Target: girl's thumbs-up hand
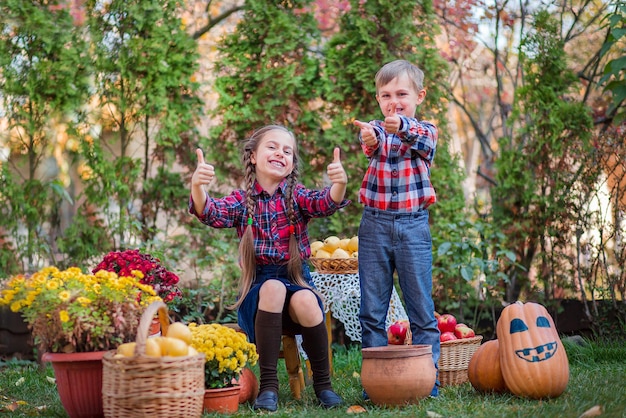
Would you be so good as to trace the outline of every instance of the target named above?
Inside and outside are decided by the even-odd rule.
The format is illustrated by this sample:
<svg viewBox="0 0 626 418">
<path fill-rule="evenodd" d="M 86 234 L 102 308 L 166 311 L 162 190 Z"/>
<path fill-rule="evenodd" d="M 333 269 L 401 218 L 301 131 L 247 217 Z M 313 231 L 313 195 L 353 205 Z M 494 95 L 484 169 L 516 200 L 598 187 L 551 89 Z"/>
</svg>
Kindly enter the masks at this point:
<svg viewBox="0 0 626 418">
<path fill-rule="evenodd" d="M 347 184 L 347 175 L 342 165 L 341 161 L 340 152 L 340 148 L 336 147 L 333 153 L 333 161 L 328 165 L 327 170 L 327 174 L 330 180 L 334 184 Z"/>
<path fill-rule="evenodd" d="M 208 185 L 214 180 L 215 176 L 215 172 L 213 166 L 205 162 L 203 152 L 201 149 L 196 149 L 196 155 L 198 160 L 196 169 L 192 176 L 191 182 L 193 187 Z"/>
</svg>

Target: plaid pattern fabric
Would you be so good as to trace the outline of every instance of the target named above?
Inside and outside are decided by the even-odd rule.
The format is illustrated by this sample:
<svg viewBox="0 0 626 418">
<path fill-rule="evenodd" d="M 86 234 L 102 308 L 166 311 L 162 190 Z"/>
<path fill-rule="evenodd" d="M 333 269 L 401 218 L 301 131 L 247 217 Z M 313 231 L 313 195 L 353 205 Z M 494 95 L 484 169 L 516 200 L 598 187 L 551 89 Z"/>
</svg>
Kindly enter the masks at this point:
<svg viewBox="0 0 626 418">
<path fill-rule="evenodd" d="M 253 192 L 256 203 L 252 226 L 258 265 L 283 264 L 287 262 L 289 258 L 288 250 L 289 244 L 289 222 L 286 209 L 284 192 L 286 187 L 286 180 L 281 183 L 275 193 L 271 196 L 261 188 L 259 184 L 255 181 Z M 307 260 L 310 256 L 310 249 L 307 225 L 311 218 L 330 216 L 338 209 L 347 206 L 350 202 L 346 200 L 337 205 L 330 196 L 330 186 L 318 191 L 307 189 L 299 183 L 295 188 L 293 193 L 295 209 L 296 222 L 294 226 L 300 249 L 301 256 Z M 235 227 L 239 238 L 243 235 L 247 221 L 247 214 L 245 194 L 244 190 L 239 189 L 222 198 L 208 198 L 202 214 L 195 213 L 192 197 L 189 201 L 189 213 L 196 216 L 201 222 L 215 228 L 226 228 Z"/>
<path fill-rule="evenodd" d="M 398 134 L 386 134 L 383 126 L 383 122 L 378 120 L 369 123 L 373 125 L 378 142 L 377 146 L 370 148 L 363 143 L 359 133 L 359 138 L 363 151 L 369 159 L 369 164 L 360 189 L 359 200 L 363 205 L 387 211 L 406 212 L 414 212 L 420 209 L 424 209 L 436 202 L 436 194 L 430 179 L 430 167 L 434 158 L 438 136 L 438 129 L 431 123 L 401 116 L 402 123 Z"/>
</svg>

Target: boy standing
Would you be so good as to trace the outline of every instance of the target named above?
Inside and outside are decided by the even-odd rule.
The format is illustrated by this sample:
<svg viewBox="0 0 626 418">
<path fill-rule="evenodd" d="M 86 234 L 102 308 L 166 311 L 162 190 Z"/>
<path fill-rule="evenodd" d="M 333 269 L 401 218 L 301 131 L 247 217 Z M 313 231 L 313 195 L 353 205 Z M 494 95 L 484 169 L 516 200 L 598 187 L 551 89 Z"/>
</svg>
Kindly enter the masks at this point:
<svg viewBox="0 0 626 418">
<path fill-rule="evenodd" d="M 416 109 L 424 100 L 426 92 L 423 86 L 424 74 L 419 68 L 405 60 L 396 60 L 383 66 L 375 76 L 376 97 L 385 120 L 375 120 L 367 123 L 356 120 L 354 124 L 360 128 L 359 140 L 369 163 L 358 196 L 364 208 L 358 234 L 359 242 L 359 271 L 361 295 L 360 318 L 363 348 L 387 345 L 386 319 L 394 282 L 394 270 L 397 274 L 411 327 L 413 344 L 431 344 L 433 361 L 436 368 L 440 353 L 439 333 L 434 315 L 434 303 L 432 297 L 432 247 L 427 208 L 436 201 L 436 194 L 430 179 L 430 168 L 435 154 L 438 132 L 434 124 L 416 119 Z M 438 396 L 438 382 L 430 395 Z"/>
</svg>

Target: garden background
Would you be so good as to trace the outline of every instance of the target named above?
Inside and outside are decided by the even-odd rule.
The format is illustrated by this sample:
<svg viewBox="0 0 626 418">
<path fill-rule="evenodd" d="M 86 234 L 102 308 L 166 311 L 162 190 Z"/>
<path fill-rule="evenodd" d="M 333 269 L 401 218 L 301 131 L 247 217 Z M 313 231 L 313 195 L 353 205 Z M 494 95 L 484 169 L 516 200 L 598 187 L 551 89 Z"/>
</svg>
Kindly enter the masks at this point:
<svg viewBox="0 0 626 418">
<path fill-rule="evenodd" d="M 430 214 L 434 244 L 434 295 L 438 311 L 451 313 L 488 336 L 503 305 L 518 299 L 539 301 L 557 315 L 565 305 L 575 303 L 586 333 L 603 336 L 623 335 L 626 321 L 625 270 L 626 149 L 623 100 L 626 96 L 624 42 L 626 9 L 622 1 L 558 1 L 547 3 L 388 0 L 366 1 L 247 1 L 92 0 L 42 1 L 2 0 L 0 12 L 0 278 L 36 271 L 46 265 L 91 269 L 109 251 L 136 247 L 155 255 L 182 277 L 183 299 L 172 308 L 183 321 L 233 321 L 233 314 L 225 307 L 234 301 L 238 278 L 236 233 L 232 230 L 215 230 L 202 225 L 187 213 L 190 177 L 196 165 L 194 150 L 200 146 L 219 174 L 209 193 L 221 196 L 242 183 L 239 143 L 256 128 L 269 123 L 282 123 L 295 132 L 303 161 L 302 182 L 309 187 L 325 186 L 324 171 L 338 145 L 349 180 L 347 196 L 354 203 L 332 217 L 310 223 L 311 239 L 356 235 L 361 209 L 356 195 L 367 163 L 350 121 L 380 118 L 372 78 L 382 64 L 398 57 L 413 61 L 425 71 L 427 94 L 420 117 L 437 122 L 441 136 L 431 175 L 439 197 Z"/>
</svg>

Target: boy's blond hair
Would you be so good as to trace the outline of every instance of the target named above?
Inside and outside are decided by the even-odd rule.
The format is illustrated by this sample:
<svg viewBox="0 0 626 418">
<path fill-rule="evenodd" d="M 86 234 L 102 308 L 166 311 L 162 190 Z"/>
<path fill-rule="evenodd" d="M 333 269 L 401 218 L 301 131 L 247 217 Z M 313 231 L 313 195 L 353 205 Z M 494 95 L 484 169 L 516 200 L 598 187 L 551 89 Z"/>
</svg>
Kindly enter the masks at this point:
<svg viewBox="0 0 626 418">
<path fill-rule="evenodd" d="M 395 78 L 405 73 L 412 81 L 416 93 L 419 93 L 423 89 L 424 75 L 423 71 L 413 64 L 405 60 L 395 60 L 384 65 L 376 74 L 375 79 L 376 91 L 377 95 L 381 88 L 391 82 Z"/>
</svg>

